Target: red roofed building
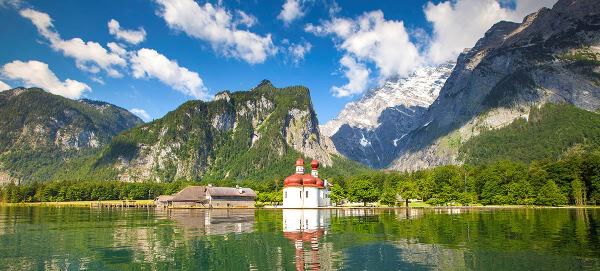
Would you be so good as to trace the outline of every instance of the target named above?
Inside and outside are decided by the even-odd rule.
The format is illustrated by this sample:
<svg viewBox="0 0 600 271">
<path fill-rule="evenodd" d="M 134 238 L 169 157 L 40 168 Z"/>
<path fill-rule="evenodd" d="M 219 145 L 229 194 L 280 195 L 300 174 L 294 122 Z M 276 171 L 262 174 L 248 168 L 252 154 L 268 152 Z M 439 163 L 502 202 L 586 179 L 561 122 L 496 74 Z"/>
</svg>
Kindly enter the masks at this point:
<svg viewBox="0 0 600 271">
<path fill-rule="evenodd" d="M 287 177 L 284 181 L 283 198 L 283 208 L 311 208 L 326 207 L 330 206 L 329 191 L 327 181 L 320 179 L 318 173 L 319 163 L 316 159 L 311 162 L 311 174 L 304 174 L 304 160 L 299 158 L 295 163 L 296 173 Z"/>
</svg>

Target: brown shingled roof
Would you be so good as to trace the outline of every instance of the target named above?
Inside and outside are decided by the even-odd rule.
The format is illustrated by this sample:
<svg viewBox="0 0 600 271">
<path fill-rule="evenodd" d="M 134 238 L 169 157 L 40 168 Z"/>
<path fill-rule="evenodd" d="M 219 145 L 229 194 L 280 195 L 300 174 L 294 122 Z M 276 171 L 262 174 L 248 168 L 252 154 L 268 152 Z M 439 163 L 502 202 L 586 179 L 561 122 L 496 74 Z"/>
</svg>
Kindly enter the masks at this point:
<svg viewBox="0 0 600 271">
<path fill-rule="evenodd" d="M 206 199 L 206 187 L 204 186 L 188 186 L 173 196 L 172 202 L 173 201 L 205 201 Z"/>
<path fill-rule="evenodd" d="M 208 191 L 207 191 L 209 195 L 214 196 L 225 196 L 246 197 L 256 197 L 257 195 L 252 189 L 248 188 L 242 188 L 222 187 L 207 187 Z"/>
</svg>

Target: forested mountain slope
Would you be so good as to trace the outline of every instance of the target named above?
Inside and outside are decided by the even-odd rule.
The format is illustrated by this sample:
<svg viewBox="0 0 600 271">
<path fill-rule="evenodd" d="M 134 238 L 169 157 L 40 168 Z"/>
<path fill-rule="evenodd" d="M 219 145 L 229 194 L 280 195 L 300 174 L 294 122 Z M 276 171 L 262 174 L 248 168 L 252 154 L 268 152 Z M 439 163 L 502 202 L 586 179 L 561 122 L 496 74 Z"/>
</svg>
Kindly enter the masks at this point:
<svg viewBox="0 0 600 271">
<path fill-rule="evenodd" d="M 74 158 L 80 157 L 100 148 L 109 143 L 113 136 L 124 130 L 131 128 L 143 123 L 138 117 L 124 109 L 108 103 L 88 100 L 73 100 L 49 93 L 39 88 L 17 88 L 0 92 L 0 183 L 25 181 L 47 180 L 67 161 Z"/>
<path fill-rule="evenodd" d="M 114 138 L 110 144 L 98 154 L 66 169 L 60 178 L 67 179 L 71 176 L 85 176 L 89 179 L 108 180 L 169 182 L 177 180 L 195 181 L 199 180 L 246 179 L 268 180 L 289 175 L 292 170 L 293 161 L 300 156 L 320 160 L 326 171 L 359 170 L 361 166 L 337 156 L 334 148 L 329 140 L 321 137 L 316 116 L 312 106 L 308 89 L 300 86 L 283 88 L 277 88 L 265 80 L 250 91 L 238 92 L 222 92 L 216 95 L 214 101 L 206 102 L 198 100 L 188 101 L 162 118 L 122 133 Z"/>
<path fill-rule="evenodd" d="M 600 3 L 596 0 L 559 0 L 552 9 L 543 8 L 525 18 L 521 24 L 508 22 L 497 23 L 477 43 L 475 47 L 460 55 L 455 68 L 442 89 L 439 96 L 426 113 L 422 126 L 406 136 L 399 147 L 398 158 L 387 167 L 399 170 L 413 170 L 447 164 L 457 164 L 465 162 L 458 158 L 461 145 L 485 131 L 487 135 L 494 130 L 511 124 L 515 119 L 527 117 L 532 109 L 547 103 L 568 103 L 582 109 L 594 112 L 600 107 Z M 555 123 L 557 132 L 561 132 L 562 126 L 569 123 Z M 481 153 L 474 157 L 485 160 Z M 514 153 L 512 159 L 522 159 Z M 573 139 L 572 144 L 583 143 Z M 540 158 L 546 154 L 535 154 Z M 467 158 L 472 163 L 474 158 Z"/>
</svg>

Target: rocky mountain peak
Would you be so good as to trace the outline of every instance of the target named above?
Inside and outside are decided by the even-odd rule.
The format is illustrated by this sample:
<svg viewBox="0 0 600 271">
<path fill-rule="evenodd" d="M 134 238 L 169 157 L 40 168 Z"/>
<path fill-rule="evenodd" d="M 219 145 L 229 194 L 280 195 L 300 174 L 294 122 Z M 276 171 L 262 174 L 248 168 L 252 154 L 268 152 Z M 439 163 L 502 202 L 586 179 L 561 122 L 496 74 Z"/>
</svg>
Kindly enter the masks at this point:
<svg viewBox="0 0 600 271">
<path fill-rule="evenodd" d="M 270 83 L 272 82 L 266 79 L 264 79 L 253 89 L 260 89 L 266 87 L 274 87 L 272 83 Z"/>
<path fill-rule="evenodd" d="M 408 132 L 418 127 L 424 113 L 437 97 L 442 86 L 451 73 L 455 62 L 448 62 L 434 67 L 425 67 L 418 69 L 409 76 L 384 82 L 381 87 L 372 89 L 357 101 L 348 103 L 336 118 L 321 126 L 322 133 L 331 138 L 338 152 L 353 160 L 361 162 L 374 167 L 383 167 L 394 158 L 394 149 Z"/>
<path fill-rule="evenodd" d="M 264 81 L 250 91 L 230 92 L 220 92 L 211 102 L 193 101 L 187 102 L 162 118 L 125 132 L 114 139 L 112 143 L 102 152 L 102 156 L 97 162 L 99 167 L 105 167 L 107 171 L 111 171 L 123 181 L 171 181 L 180 179 L 195 180 L 206 178 L 228 178 L 235 179 L 275 172 L 289 161 L 293 161 L 299 155 L 320 160 L 325 167 L 332 167 L 335 150 L 329 140 L 321 137 L 318 126 L 318 122 L 306 88 L 299 86 L 283 88 L 275 88 L 268 82 Z"/>
<path fill-rule="evenodd" d="M 518 118 L 526 118 L 530 108 L 547 103 L 568 103 L 593 112 L 600 106 L 600 84 L 597 78 L 600 74 L 600 6 L 597 0 L 559 0 L 552 9 L 544 8 L 528 16 L 519 24 L 502 22 L 495 25 L 478 41 L 475 47 L 459 56 L 456 67 L 440 91 L 440 95 L 424 117 L 427 125 L 413 131 L 405 137 L 398 149 L 399 158 L 392 163 L 390 168 L 402 170 L 412 170 L 445 164 L 460 163 L 458 151 L 462 143 L 478 135 L 481 131 L 502 128 Z"/>
</svg>

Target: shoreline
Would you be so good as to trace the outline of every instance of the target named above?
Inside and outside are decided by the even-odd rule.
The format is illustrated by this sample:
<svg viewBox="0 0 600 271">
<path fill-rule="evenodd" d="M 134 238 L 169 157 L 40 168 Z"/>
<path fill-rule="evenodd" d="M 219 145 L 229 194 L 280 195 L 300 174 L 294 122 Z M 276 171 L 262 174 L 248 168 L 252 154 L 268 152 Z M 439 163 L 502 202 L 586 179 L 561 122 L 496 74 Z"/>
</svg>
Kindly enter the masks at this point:
<svg viewBox="0 0 600 271">
<path fill-rule="evenodd" d="M 478 206 L 410 206 L 389 206 L 339 206 L 312 208 L 284 208 L 275 206 L 261 207 L 187 207 L 169 208 L 156 206 L 153 200 L 108 200 L 106 201 L 77 201 L 55 202 L 32 202 L 12 203 L 0 202 L 0 207 L 6 206 L 29 207 L 78 207 L 101 208 L 150 208 L 173 209 L 256 209 L 275 210 L 292 209 L 296 210 L 311 209 L 315 209 L 319 210 L 336 209 L 547 209 L 555 208 L 570 209 L 591 209 L 600 208 L 600 206 L 575 206 L 571 205 L 565 206 L 548 206 L 526 205 L 500 205 Z"/>
</svg>

